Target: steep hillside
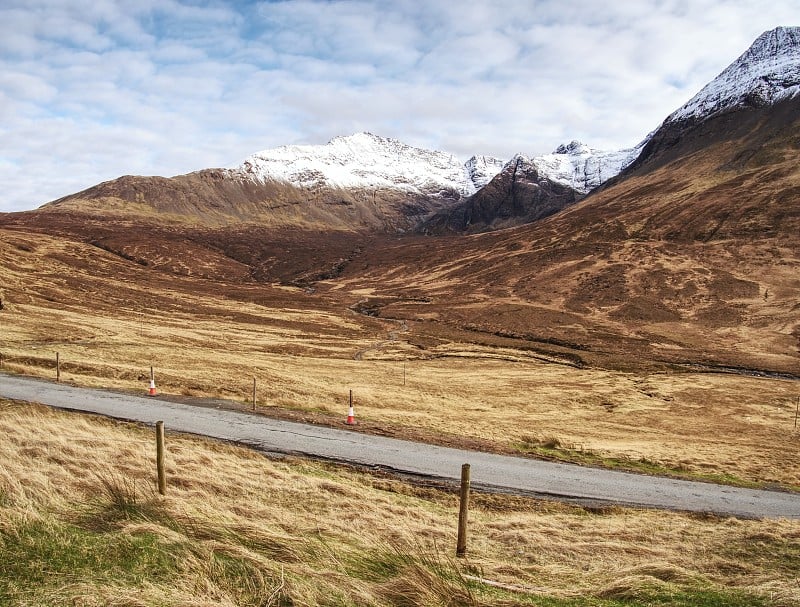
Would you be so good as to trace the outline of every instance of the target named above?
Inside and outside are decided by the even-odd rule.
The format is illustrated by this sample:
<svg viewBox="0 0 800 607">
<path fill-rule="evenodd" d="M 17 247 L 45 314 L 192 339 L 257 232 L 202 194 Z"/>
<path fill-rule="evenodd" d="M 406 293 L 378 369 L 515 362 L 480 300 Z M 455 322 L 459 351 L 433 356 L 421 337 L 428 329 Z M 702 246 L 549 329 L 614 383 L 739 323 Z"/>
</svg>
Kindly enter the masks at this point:
<svg viewBox="0 0 800 607">
<path fill-rule="evenodd" d="M 420 227 L 419 231 L 429 234 L 439 234 L 469 232 L 478 232 L 528 223 L 551 215 L 576 202 L 580 196 L 577 190 L 552 180 L 538 170 L 535 164 L 525 157 L 518 156 L 506 165 L 500 173 L 475 195 L 437 213 Z"/>
<path fill-rule="evenodd" d="M 704 146 L 704 137 L 716 137 L 719 131 L 727 132 L 734 137 L 742 135 L 753 129 L 751 123 L 740 125 L 739 121 L 748 114 L 743 110 L 756 110 L 777 105 L 786 106 L 780 102 L 797 98 L 800 94 L 800 27 L 779 27 L 764 33 L 735 61 L 684 105 L 669 116 L 651 137 L 631 168 L 658 162 L 662 164 L 681 156 L 687 146 Z M 713 128 L 702 126 L 713 119 Z M 787 120 L 792 118 L 790 111 Z"/>
<path fill-rule="evenodd" d="M 274 227 L 355 231 L 365 230 L 394 232 L 409 229 L 443 203 L 443 199 L 386 189 L 369 193 L 335 188 L 307 189 L 276 181 L 263 181 L 244 178 L 241 174 L 219 169 L 211 169 L 171 178 L 127 176 L 97 185 L 82 192 L 51 202 L 40 209 L 39 214 L 64 214 L 126 218 L 139 221 L 216 227 L 235 224 L 252 223 Z"/>
</svg>

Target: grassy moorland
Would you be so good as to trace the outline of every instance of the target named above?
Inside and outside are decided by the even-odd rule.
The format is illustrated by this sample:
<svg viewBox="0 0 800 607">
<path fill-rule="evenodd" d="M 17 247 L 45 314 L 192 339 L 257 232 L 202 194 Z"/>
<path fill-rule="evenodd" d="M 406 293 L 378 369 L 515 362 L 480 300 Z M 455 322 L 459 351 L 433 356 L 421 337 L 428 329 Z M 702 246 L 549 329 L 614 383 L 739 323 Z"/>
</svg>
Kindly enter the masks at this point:
<svg viewBox="0 0 800 607">
<path fill-rule="evenodd" d="M 470 515 L 470 538 L 467 558 L 454 559 L 457 500 L 456 492 L 412 485 L 325 464 L 291 459 L 272 460 L 248 449 L 167 433 L 167 495 L 161 498 L 154 490 L 154 434 L 152 429 L 2 400 L 0 414 L 0 601 L 4 605 L 148 606 L 153 605 L 541 605 L 546 606 L 709 605 L 800 605 L 800 523 L 793 521 L 748 521 L 616 508 L 590 510 L 516 497 L 474 495 Z"/>
<path fill-rule="evenodd" d="M 0 347 L 4 371 L 55 378 L 55 352 L 60 354 L 62 382 L 146 393 L 150 365 L 155 367 L 159 392 L 169 395 L 220 398 L 244 404 L 251 396 L 253 377 L 257 378 L 259 410 L 266 414 L 340 425 L 346 414 L 348 389 L 354 390 L 359 429 L 429 441 L 743 484 L 776 484 L 792 488 L 800 487 L 800 454 L 794 422 L 798 392 L 797 381 L 662 369 L 632 372 L 596 367 L 575 368 L 566 361 L 515 345 L 512 339 L 470 340 L 466 332 L 412 322 L 397 322 L 356 313 L 334 294 L 275 284 L 241 284 L 154 271 L 92 246 L 40 234 L 6 231 L 0 242 L 0 274 L 4 306 L 0 313 Z"/>
</svg>

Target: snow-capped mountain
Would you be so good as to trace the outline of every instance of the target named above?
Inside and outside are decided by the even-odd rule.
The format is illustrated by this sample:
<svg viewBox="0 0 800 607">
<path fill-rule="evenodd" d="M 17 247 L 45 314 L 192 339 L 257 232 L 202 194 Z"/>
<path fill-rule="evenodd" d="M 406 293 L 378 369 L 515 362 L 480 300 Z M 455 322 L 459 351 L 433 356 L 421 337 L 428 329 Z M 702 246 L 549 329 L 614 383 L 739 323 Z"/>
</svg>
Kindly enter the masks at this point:
<svg viewBox="0 0 800 607">
<path fill-rule="evenodd" d="M 499 164 L 494 158 L 487 162 L 493 177 L 474 194 L 436 212 L 422 224 L 420 229 L 427 233 L 441 233 L 490 230 L 535 221 L 551 215 L 576 202 L 589 192 L 616 176 L 636 159 L 650 139 L 650 134 L 637 147 L 615 151 L 596 150 L 576 140 L 558 147 L 553 153 L 531 158 L 518 153 L 497 171 Z M 466 164 L 473 174 L 482 168 L 481 157 L 474 157 Z"/>
<path fill-rule="evenodd" d="M 782 100 L 800 95 L 800 27 L 778 27 L 759 36 L 748 50 L 690 100 L 666 119 L 664 124 L 692 120 L 704 120 L 718 113 L 732 108 L 770 105 Z"/>
<path fill-rule="evenodd" d="M 127 213 L 128 203 L 143 204 L 173 216 L 201 217 L 208 225 L 244 221 L 266 222 L 270 225 L 301 225 L 343 230 L 369 229 L 395 233 L 416 229 L 481 230 L 534 221 L 574 203 L 621 172 L 646 170 L 657 162 L 663 164 L 705 148 L 710 138 L 739 137 L 732 129 L 746 130 L 743 117 L 767 114 L 780 101 L 785 124 L 791 125 L 800 102 L 800 27 L 781 27 L 763 34 L 739 58 L 634 148 L 615 151 L 598 150 L 576 141 L 560 146 L 551 153 L 533 157 L 518 155 L 506 162 L 487 156 L 474 156 L 464 163 L 449 153 L 422 149 L 365 132 L 336 138 L 324 145 L 293 145 L 257 152 L 234 169 L 210 169 L 172 178 L 123 177 L 49 203 L 51 209 L 97 208 L 113 206 Z M 729 120 L 731 110 L 744 110 Z"/>
<path fill-rule="evenodd" d="M 320 187 L 369 190 L 386 189 L 399 190 L 414 194 L 452 198 L 471 196 L 502 169 L 502 161 L 486 156 L 473 157 L 465 164 L 450 154 L 413 147 L 396 140 L 382 137 L 369 133 L 359 133 L 348 136 L 336 137 L 324 145 L 303 145 L 285 146 L 256 153 L 248 158 L 235 170 L 247 177 L 261 181 L 280 181 L 309 190 Z"/>
<path fill-rule="evenodd" d="M 573 141 L 568 144 L 559 146 L 553 153 L 530 158 L 520 157 L 523 162 L 530 163 L 540 175 L 552 181 L 572 188 L 581 194 L 585 194 L 614 177 L 635 160 L 648 140 L 647 138 L 634 148 L 612 151 L 597 150 L 577 141 Z"/>
<path fill-rule="evenodd" d="M 382 137 L 369 133 L 359 133 L 354 135 L 338 137 L 323 145 L 294 145 L 261 151 L 247 158 L 235 171 L 248 178 L 263 181 L 280 181 L 308 189 L 323 187 L 367 189 L 392 189 L 431 196 L 458 198 L 471 196 L 491 181 L 509 162 L 516 163 L 520 158 L 534 166 L 541 176 L 585 194 L 614 176 L 637 157 L 643 144 L 631 149 L 616 151 L 597 150 L 577 141 L 558 147 L 553 153 L 534 157 L 516 156 L 507 162 L 490 156 L 476 155 L 463 164 L 451 154 L 413 147 L 396 140 Z"/>
</svg>

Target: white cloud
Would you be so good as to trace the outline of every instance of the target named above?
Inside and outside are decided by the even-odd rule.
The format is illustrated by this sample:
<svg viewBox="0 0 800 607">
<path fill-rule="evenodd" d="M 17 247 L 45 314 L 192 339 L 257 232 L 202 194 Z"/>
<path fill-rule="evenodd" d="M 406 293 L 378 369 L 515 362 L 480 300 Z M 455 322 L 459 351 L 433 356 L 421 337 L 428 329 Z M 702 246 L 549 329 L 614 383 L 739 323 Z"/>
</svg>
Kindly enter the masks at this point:
<svg viewBox="0 0 800 607">
<path fill-rule="evenodd" d="M 763 31 L 779 25 L 794 25 L 794 0 L 643 0 L 609 3 L 546 0 L 450 1 L 305 0 L 251 3 L 177 0 L 5 0 L 0 9 L 0 178 L 4 184 L 0 212 L 29 208 L 123 174 L 174 174 L 236 163 L 257 150 L 292 143 L 321 143 L 334 136 L 364 130 L 447 151 L 464 158 L 479 152 L 507 158 L 516 152 L 543 153 L 572 138 L 605 148 L 633 145 L 732 61 Z"/>
</svg>

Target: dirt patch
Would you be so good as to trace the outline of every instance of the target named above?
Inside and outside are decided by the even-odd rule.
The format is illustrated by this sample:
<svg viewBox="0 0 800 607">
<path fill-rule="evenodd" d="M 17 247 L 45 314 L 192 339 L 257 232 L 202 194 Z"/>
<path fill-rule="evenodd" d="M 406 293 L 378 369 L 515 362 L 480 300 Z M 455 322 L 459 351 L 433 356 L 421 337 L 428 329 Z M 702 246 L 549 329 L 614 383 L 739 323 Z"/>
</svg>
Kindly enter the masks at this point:
<svg viewBox="0 0 800 607">
<path fill-rule="evenodd" d="M 580 277 L 575 289 L 571 296 L 566 300 L 567 309 L 580 311 L 587 308 L 592 309 L 621 305 L 627 299 L 626 278 L 626 267 L 620 264 L 615 264 L 606 267 L 597 272 L 591 273 Z"/>
<path fill-rule="evenodd" d="M 614 311 L 610 312 L 609 317 L 616 320 L 636 322 L 653 323 L 657 323 L 676 322 L 681 320 L 681 316 L 679 312 L 669 307 L 661 301 L 652 298 L 640 297 L 636 297 L 625 303 Z"/>
<path fill-rule="evenodd" d="M 760 288 L 758 283 L 753 281 L 741 279 L 736 277 L 732 274 L 722 271 L 716 271 L 710 285 L 711 292 L 721 300 L 744 299 L 752 299 L 759 297 Z"/>
</svg>

